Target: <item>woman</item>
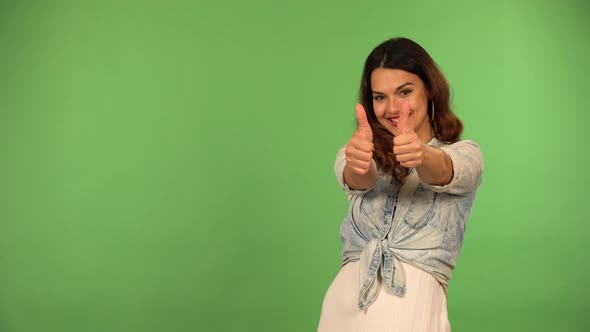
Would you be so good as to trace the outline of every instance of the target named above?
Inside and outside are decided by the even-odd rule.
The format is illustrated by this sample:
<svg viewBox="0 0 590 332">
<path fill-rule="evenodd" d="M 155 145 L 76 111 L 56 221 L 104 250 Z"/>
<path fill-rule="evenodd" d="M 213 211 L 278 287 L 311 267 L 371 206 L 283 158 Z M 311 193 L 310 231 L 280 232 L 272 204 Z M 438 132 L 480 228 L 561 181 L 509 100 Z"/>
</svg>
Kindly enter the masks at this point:
<svg viewBox="0 0 590 332">
<path fill-rule="evenodd" d="M 335 164 L 336 176 L 349 201 L 349 210 L 340 227 L 340 234 L 343 242 L 342 267 L 326 294 L 317 331 L 450 331 L 446 305 L 447 285 L 461 248 L 466 224 L 473 201 L 483 173 L 483 159 L 478 145 L 472 141 L 460 141 L 462 122 L 451 112 L 449 86 L 436 64 L 422 47 L 407 38 L 394 38 L 381 44 L 372 51 L 365 63 L 360 90 L 360 103 L 356 107 L 358 128 L 345 147 L 338 152 Z"/>
</svg>

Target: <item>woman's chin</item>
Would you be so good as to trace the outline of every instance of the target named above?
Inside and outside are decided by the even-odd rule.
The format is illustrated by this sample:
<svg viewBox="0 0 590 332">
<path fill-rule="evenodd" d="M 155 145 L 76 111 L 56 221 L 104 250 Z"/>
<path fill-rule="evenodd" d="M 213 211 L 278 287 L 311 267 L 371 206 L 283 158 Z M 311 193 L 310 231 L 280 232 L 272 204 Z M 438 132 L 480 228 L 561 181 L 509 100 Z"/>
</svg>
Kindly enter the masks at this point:
<svg viewBox="0 0 590 332">
<path fill-rule="evenodd" d="M 390 133 L 392 133 L 393 136 L 396 136 L 400 134 L 401 132 L 401 130 L 396 127 L 392 126 L 390 126 L 387 128 Z"/>
</svg>

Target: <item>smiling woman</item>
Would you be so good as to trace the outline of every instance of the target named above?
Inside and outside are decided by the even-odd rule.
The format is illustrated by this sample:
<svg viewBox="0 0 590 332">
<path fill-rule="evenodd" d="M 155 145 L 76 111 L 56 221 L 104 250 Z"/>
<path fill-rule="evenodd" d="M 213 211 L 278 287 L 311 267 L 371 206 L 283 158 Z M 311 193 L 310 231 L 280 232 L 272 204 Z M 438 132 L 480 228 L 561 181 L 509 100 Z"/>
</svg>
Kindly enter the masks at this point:
<svg viewBox="0 0 590 332">
<path fill-rule="evenodd" d="M 447 309 L 447 285 L 461 249 L 466 224 L 476 191 L 482 179 L 483 161 L 479 146 L 474 141 L 459 141 L 463 125 L 452 112 L 449 105 L 450 97 L 448 83 L 434 62 L 422 47 L 407 38 L 394 38 L 383 43 L 373 50 L 366 60 L 360 90 L 360 103 L 356 105 L 358 128 L 349 141 L 338 153 L 335 164 L 336 176 L 349 201 L 349 209 L 340 227 L 340 233 L 343 243 L 342 268 L 329 288 L 324 298 L 318 331 L 450 331 Z"/>
<path fill-rule="evenodd" d="M 417 75 L 398 69 L 377 68 L 371 74 L 371 83 L 373 99 L 373 107 L 375 116 L 380 123 L 385 128 L 390 129 L 393 134 L 401 133 L 401 129 L 398 125 L 401 113 L 401 103 L 410 103 L 414 106 L 409 111 L 408 120 L 415 126 L 414 130 L 422 141 L 426 141 L 433 136 L 433 129 L 428 120 L 428 101 L 429 97 L 423 82 Z"/>
</svg>

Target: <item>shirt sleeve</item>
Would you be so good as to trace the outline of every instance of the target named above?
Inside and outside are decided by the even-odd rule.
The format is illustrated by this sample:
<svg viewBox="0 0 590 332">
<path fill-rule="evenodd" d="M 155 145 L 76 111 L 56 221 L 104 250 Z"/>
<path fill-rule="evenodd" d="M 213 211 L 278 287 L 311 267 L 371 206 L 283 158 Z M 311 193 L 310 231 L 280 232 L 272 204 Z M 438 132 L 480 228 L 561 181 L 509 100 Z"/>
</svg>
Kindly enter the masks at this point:
<svg viewBox="0 0 590 332">
<path fill-rule="evenodd" d="M 365 193 L 371 190 L 373 188 L 369 188 L 364 190 L 359 190 L 351 189 L 345 182 L 343 173 L 346 162 L 345 153 L 346 145 L 340 149 L 337 154 L 336 159 L 334 166 L 335 175 L 340 186 L 346 193 L 349 198 L 352 195 L 356 195 Z M 373 165 L 377 166 L 376 165 L 374 160 L 372 160 Z"/>
<path fill-rule="evenodd" d="M 440 186 L 436 185 L 424 184 L 435 192 L 461 195 L 470 193 L 475 191 L 481 182 L 483 173 L 483 159 L 479 145 L 476 142 L 469 140 L 460 141 L 450 145 L 441 147 L 444 152 L 448 154 L 452 161 L 453 167 L 453 176 L 451 180 L 448 184 Z"/>
</svg>

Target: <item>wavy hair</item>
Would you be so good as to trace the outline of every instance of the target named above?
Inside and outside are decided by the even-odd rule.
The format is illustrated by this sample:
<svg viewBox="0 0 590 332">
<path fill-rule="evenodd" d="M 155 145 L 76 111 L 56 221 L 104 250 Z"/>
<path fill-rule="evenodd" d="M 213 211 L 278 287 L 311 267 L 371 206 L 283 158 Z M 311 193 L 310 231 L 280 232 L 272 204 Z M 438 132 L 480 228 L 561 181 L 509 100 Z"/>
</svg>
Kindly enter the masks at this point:
<svg viewBox="0 0 590 332">
<path fill-rule="evenodd" d="M 450 106 L 450 91 L 448 82 L 435 62 L 423 48 L 415 42 L 407 38 L 399 37 L 387 40 L 376 47 L 366 59 L 362 75 L 359 96 L 359 101 L 367 111 L 367 118 L 373 132 L 374 151 L 373 156 L 378 168 L 385 173 L 393 173 L 400 181 L 408 175 L 408 169 L 398 164 L 393 153 L 393 136 L 377 119 L 373 107 L 371 80 L 371 74 L 376 68 L 398 69 L 414 74 L 422 80 L 426 89 L 429 93 L 430 98 L 428 102 L 428 115 L 436 136 L 441 142 L 452 143 L 459 141 L 463 128 L 462 122 L 453 113 Z M 435 110 L 434 119 L 432 115 L 432 104 Z"/>
</svg>

